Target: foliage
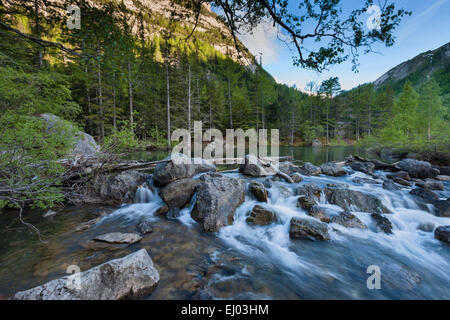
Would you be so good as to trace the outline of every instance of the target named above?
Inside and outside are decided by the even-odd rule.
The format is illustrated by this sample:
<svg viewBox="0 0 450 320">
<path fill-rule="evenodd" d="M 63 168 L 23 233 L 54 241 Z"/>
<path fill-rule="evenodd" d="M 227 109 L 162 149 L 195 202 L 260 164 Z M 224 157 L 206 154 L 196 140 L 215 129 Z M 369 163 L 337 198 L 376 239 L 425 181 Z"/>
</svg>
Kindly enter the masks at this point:
<svg viewBox="0 0 450 320">
<path fill-rule="evenodd" d="M 128 121 L 124 120 L 119 122 L 119 129 L 113 129 L 112 133 L 105 138 L 104 147 L 107 150 L 115 152 L 123 152 L 135 149 L 140 145 L 137 139 L 135 133 L 134 135 L 135 126 L 131 126 Z"/>
</svg>

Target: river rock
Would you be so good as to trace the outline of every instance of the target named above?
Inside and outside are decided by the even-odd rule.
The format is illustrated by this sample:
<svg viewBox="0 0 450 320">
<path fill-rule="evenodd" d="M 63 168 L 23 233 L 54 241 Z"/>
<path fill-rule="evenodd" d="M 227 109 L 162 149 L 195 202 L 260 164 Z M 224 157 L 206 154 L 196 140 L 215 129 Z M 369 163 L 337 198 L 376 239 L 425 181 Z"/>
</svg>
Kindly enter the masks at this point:
<svg viewBox="0 0 450 320">
<path fill-rule="evenodd" d="M 293 183 L 299 183 L 303 181 L 303 177 L 298 173 L 294 173 L 290 175 L 291 179 L 295 182 Z"/>
<path fill-rule="evenodd" d="M 441 226 L 435 229 L 435 238 L 443 242 L 449 243 L 450 245 L 450 226 Z"/>
<path fill-rule="evenodd" d="M 41 216 L 44 218 L 47 218 L 55 216 L 58 213 L 52 210 L 49 210 Z"/>
<path fill-rule="evenodd" d="M 336 177 L 343 176 L 347 175 L 347 172 L 343 169 L 341 165 L 340 165 L 336 163 L 330 162 L 324 164 L 320 167 L 323 174 Z"/>
<path fill-rule="evenodd" d="M 150 295 L 159 282 L 160 278 L 158 272 L 154 266 L 152 261 L 145 248 L 121 258 L 109 261 L 81 273 L 76 277 L 72 275 L 53 280 L 35 288 L 19 292 L 14 295 L 12 299 L 17 300 L 106 300 L 135 299 Z"/>
<path fill-rule="evenodd" d="M 149 221 L 142 221 L 136 226 L 136 230 L 139 234 L 144 235 L 153 232 L 153 228 L 151 222 Z"/>
<path fill-rule="evenodd" d="M 201 182 L 197 188 L 197 201 L 191 213 L 193 219 L 202 225 L 205 232 L 216 232 L 222 227 L 232 223 L 235 209 L 243 203 L 245 199 L 245 184 L 242 180 L 233 178 L 218 174 L 206 174 L 201 177 Z"/>
<path fill-rule="evenodd" d="M 367 226 L 358 218 L 353 214 L 349 212 L 343 212 L 338 215 L 331 218 L 331 222 L 334 223 L 339 224 L 347 228 L 367 229 Z"/>
<path fill-rule="evenodd" d="M 382 214 L 373 213 L 372 215 L 371 213 L 371 218 L 375 221 L 377 228 L 377 230 L 381 230 L 383 232 L 387 234 L 392 234 L 392 230 L 393 228 L 392 224 L 389 219 L 381 215 Z"/>
<path fill-rule="evenodd" d="M 328 232 L 328 228 L 327 224 L 313 219 L 303 218 L 292 218 L 290 222 L 290 227 L 289 232 L 290 238 L 295 239 L 328 240 L 331 238 Z"/>
<path fill-rule="evenodd" d="M 321 168 L 314 165 L 308 162 L 307 162 L 301 167 L 299 167 L 299 172 L 304 175 L 309 176 L 317 176 L 321 174 L 322 173 Z"/>
<path fill-rule="evenodd" d="M 446 175 L 439 175 L 435 178 L 438 180 L 443 181 L 450 182 L 450 176 Z"/>
<path fill-rule="evenodd" d="M 353 182 L 353 183 L 362 185 L 367 184 L 379 184 L 381 183 L 377 181 L 372 179 L 366 178 L 357 177 L 352 180 Z"/>
<path fill-rule="evenodd" d="M 93 239 L 94 241 L 105 242 L 113 244 L 133 244 L 138 242 L 142 240 L 142 237 L 139 235 L 134 233 L 130 233 L 112 232 L 113 233 L 109 233 L 98 236 Z"/>
<path fill-rule="evenodd" d="M 155 211 L 155 215 L 158 216 L 167 214 L 169 210 L 169 207 L 166 205 L 164 205 L 160 207 Z"/>
<path fill-rule="evenodd" d="M 391 180 L 388 179 L 384 181 L 382 186 L 383 188 L 384 189 L 392 191 L 401 190 L 401 187 L 396 184 Z"/>
<path fill-rule="evenodd" d="M 288 161 L 283 161 L 285 162 L 280 162 L 279 165 L 278 170 L 288 175 L 290 175 L 299 170 L 297 166 Z"/>
<path fill-rule="evenodd" d="M 313 197 L 303 195 L 299 197 L 297 203 L 297 207 L 307 210 L 311 209 L 315 204 L 316 206 L 316 202 Z"/>
<path fill-rule="evenodd" d="M 307 214 L 323 222 L 328 223 L 331 221 L 330 217 L 326 214 L 325 210 L 320 207 L 321 206 L 315 205 L 308 210 Z"/>
<path fill-rule="evenodd" d="M 275 163 L 271 166 L 269 166 L 264 163 L 253 154 L 249 154 L 245 156 L 244 163 L 240 165 L 239 170 L 243 175 L 256 177 L 271 176 L 277 174 L 277 169 L 273 166 L 277 163 Z"/>
<path fill-rule="evenodd" d="M 444 186 L 442 182 L 435 180 L 431 179 L 427 179 L 423 182 L 416 183 L 416 186 L 421 188 L 433 190 L 444 190 Z"/>
<path fill-rule="evenodd" d="M 388 209 L 382 204 L 382 201 L 375 196 L 370 194 L 362 193 L 363 192 L 347 189 L 332 189 L 326 188 L 325 191 L 326 196 L 329 203 L 337 205 L 344 209 L 346 211 L 374 212 L 377 213 L 388 213 Z"/>
<path fill-rule="evenodd" d="M 433 222 L 421 222 L 417 227 L 417 229 L 426 232 L 432 232 L 434 231 L 436 226 L 435 225 Z"/>
<path fill-rule="evenodd" d="M 439 197 L 433 192 L 429 190 L 420 188 L 415 188 L 409 193 L 411 194 L 422 199 L 427 201 L 428 202 L 433 202 L 439 200 Z"/>
<path fill-rule="evenodd" d="M 450 200 L 448 199 L 446 200 L 438 200 L 434 202 L 433 203 L 433 204 L 436 209 L 436 215 L 442 217 L 450 217 Z"/>
<path fill-rule="evenodd" d="M 95 179 L 91 187 L 88 191 L 89 195 L 85 195 L 90 199 L 98 199 L 98 202 L 105 202 L 114 205 L 125 203 L 130 203 L 134 202 L 135 193 L 138 188 L 146 183 L 147 179 L 147 175 L 137 171 L 130 170 L 122 172 L 116 175 L 117 174 L 98 175 Z"/>
<path fill-rule="evenodd" d="M 58 126 L 65 126 L 66 128 L 63 132 L 71 136 L 74 141 L 73 148 L 70 153 L 72 156 L 79 157 L 91 157 L 97 155 L 100 151 L 100 147 L 92 136 L 77 129 L 71 124 L 52 114 L 44 113 L 39 116 L 47 123 L 47 129 L 52 130 Z"/>
<path fill-rule="evenodd" d="M 386 175 L 387 178 L 394 180 L 394 178 L 400 178 L 404 180 L 411 181 L 411 178 L 407 171 L 400 171 Z"/>
<path fill-rule="evenodd" d="M 420 179 L 429 178 L 434 178 L 440 174 L 439 170 L 432 167 L 429 162 L 421 161 L 413 159 L 404 159 L 399 162 L 395 164 L 403 170 L 409 173 L 410 176 L 414 178 L 422 178 Z"/>
<path fill-rule="evenodd" d="M 323 147 L 323 145 L 321 141 L 317 139 L 314 139 L 314 140 L 311 145 L 311 146 L 315 148 L 319 148 Z"/>
<path fill-rule="evenodd" d="M 162 185 L 165 186 L 177 180 L 188 178 L 191 178 L 199 173 L 212 172 L 216 171 L 216 167 L 210 163 L 206 160 L 197 158 L 193 158 L 191 159 L 186 156 L 182 154 L 174 154 L 169 157 L 172 161 L 165 162 L 158 165 L 155 168 L 153 176 L 153 180 Z"/>
<path fill-rule="evenodd" d="M 406 187 L 410 187 L 411 185 L 411 183 L 406 180 L 399 177 L 393 177 L 393 181 L 398 184 Z"/>
<path fill-rule="evenodd" d="M 314 198 L 319 199 L 321 194 L 322 189 L 321 191 L 320 187 L 313 183 L 309 183 L 305 184 L 296 189 L 296 195 L 305 196 L 314 199 Z"/>
<path fill-rule="evenodd" d="M 249 216 L 246 220 L 247 223 L 252 224 L 265 226 L 277 221 L 277 217 L 276 214 L 269 210 L 258 205 L 254 206 Z"/>
<path fill-rule="evenodd" d="M 263 184 L 259 182 L 251 182 L 249 186 L 249 190 L 255 197 L 258 201 L 263 202 L 267 202 L 268 200 L 268 193 Z"/>
<path fill-rule="evenodd" d="M 365 173 L 369 175 L 371 175 L 373 174 L 375 169 L 375 165 L 374 164 L 370 162 L 352 161 L 346 164 L 354 171 L 359 171 Z"/>
<path fill-rule="evenodd" d="M 175 181 L 166 186 L 159 191 L 160 196 L 168 206 L 169 210 L 172 209 L 180 209 L 190 202 L 191 198 L 194 193 L 197 186 L 200 182 L 199 180 L 195 180 L 190 178 L 186 178 Z"/>
</svg>

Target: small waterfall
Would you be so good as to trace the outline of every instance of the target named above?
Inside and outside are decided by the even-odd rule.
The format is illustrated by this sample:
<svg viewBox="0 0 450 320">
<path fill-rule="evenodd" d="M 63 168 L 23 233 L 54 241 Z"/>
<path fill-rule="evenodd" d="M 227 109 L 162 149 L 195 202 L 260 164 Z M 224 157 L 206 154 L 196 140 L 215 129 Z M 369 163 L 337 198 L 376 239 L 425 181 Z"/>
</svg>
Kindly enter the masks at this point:
<svg viewBox="0 0 450 320">
<path fill-rule="evenodd" d="M 137 190 L 135 196 L 135 203 L 148 203 L 152 202 L 154 195 L 152 191 L 144 185 L 141 185 Z"/>
</svg>

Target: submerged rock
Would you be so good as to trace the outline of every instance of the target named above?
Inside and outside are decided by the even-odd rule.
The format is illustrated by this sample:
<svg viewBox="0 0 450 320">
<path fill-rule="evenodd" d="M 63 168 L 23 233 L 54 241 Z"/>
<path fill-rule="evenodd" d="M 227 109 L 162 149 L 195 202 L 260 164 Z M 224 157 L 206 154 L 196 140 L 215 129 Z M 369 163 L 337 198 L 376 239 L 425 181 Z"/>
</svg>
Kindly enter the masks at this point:
<svg viewBox="0 0 450 320">
<path fill-rule="evenodd" d="M 197 191 L 197 201 L 191 213 L 193 219 L 202 225 L 205 232 L 216 232 L 222 227 L 232 223 L 235 209 L 243 203 L 245 199 L 245 184 L 242 180 L 228 177 L 218 174 L 207 174 L 201 177 L 201 182 L 198 186 Z"/>
<path fill-rule="evenodd" d="M 134 233 L 130 233 L 112 232 L 113 233 L 109 233 L 98 236 L 93 239 L 94 241 L 105 242 L 115 244 L 133 244 L 138 242 L 142 240 L 142 237 L 139 235 Z"/>
<path fill-rule="evenodd" d="M 435 229 L 435 237 L 436 239 L 450 244 L 450 226 L 441 226 Z"/>
<path fill-rule="evenodd" d="M 134 299 L 149 295 L 158 284 L 160 279 L 159 274 L 153 264 L 152 260 L 144 248 L 122 258 L 109 261 L 81 273 L 75 277 L 72 275 L 53 280 L 35 288 L 16 293 L 12 299 L 17 300 L 107 300 Z"/>
<path fill-rule="evenodd" d="M 385 180 L 382 185 L 383 189 L 389 190 L 392 191 L 401 190 L 401 187 L 396 184 L 391 180 Z"/>
<path fill-rule="evenodd" d="M 249 190 L 255 197 L 258 201 L 263 202 L 267 202 L 268 200 L 268 195 L 267 191 L 262 183 L 258 182 L 251 182 L 249 186 Z"/>
<path fill-rule="evenodd" d="M 303 195 L 299 197 L 297 203 L 297 207 L 307 210 L 311 209 L 312 207 L 316 205 L 316 202 L 313 197 L 307 196 L 308 195 Z"/>
<path fill-rule="evenodd" d="M 382 204 L 382 201 L 375 196 L 370 194 L 363 193 L 358 191 L 346 189 L 332 189 L 326 188 L 325 191 L 326 196 L 329 203 L 340 206 L 342 208 L 346 211 L 372 212 L 381 213 L 389 213 L 388 209 Z"/>
<path fill-rule="evenodd" d="M 414 270 L 405 265 L 401 265 L 390 263 L 382 263 L 380 264 L 382 283 L 385 284 L 387 289 L 394 290 L 406 290 L 404 291 L 414 290 L 417 286 L 422 280 L 422 277 Z"/>
<path fill-rule="evenodd" d="M 317 176 L 321 174 L 322 173 L 321 168 L 314 165 L 308 162 L 307 162 L 301 167 L 299 167 L 299 173 L 300 173 L 307 176 Z"/>
<path fill-rule="evenodd" d="M 314 205 L 308 210 L 307 214 L 323 222 L 328 223 L 332 220 L 330 218 L 326 213 L 320 206 L 316 205 Z"/>
<path fill-rule="evenodd" d="M 375 221 L 377 228 L 377 230 L 381 230 L 383 232 L 387 234 L 391 234 L 393 233 L 392 231 L 393 227 L 392 224 L 389 219 L 379 214 L 375 213 L 373 213 L 372 215 L 371 213 L 371 218 Z"/>
<path fill-rule="evenodd" d="M 434 231 L 436 226 L 435 225 L 433 222 L 422 222 L 424 223 L 420 223 L 417 227 L 417 229 L 426 232 L 432 232 Z"/>
<path fill-rule="evenodd" d="M 433 202 L 439 200 L 439 197 L 433 192 L 429 190 L 420 188 L 415 188 L 417 189 L 413 189 L 410 193 L 411 194 L 422 199 L 427 201 L 428 202 Z"/>
<path fill-rule="evenodd" d="M 347 175 L 347 172 L 343 169 L 341 165 L 340 165 L 336 163 L 330 162 L 322 165 L 320 168 L 323 174 L 336 177 L 343 176 Z"/>
<path fill-rule="evenodd" d="M 277 221 L 277 217 L 275 213 L 269 210 L 258 205 L 254 206 L 249 216 L 246 220 L 247 223 L 251 224 L 260 225 L 264 226 L 269 225 Z"/>
<path fill-rule="evenodd" d="M 295 239 L 300 239 L 323 240 L 329 240 L 330 236 L 328 232 L 328 228 L 327 224 L 313 219 L 301 218 L 292 218 L 290 222 L 290 227 L 289 232 L 290 238 Z"/>
<path fill-rule="evenodd" d="M 196 188 L 200 181 L 188 178 L 175 181 L 166 186 L 159 191 L 160 196 L 168 206 L 169 210 L 174 208 L 178 209 L 182 208 L 189 203 L 194 193 Z"/>
<path fill-rule="evenodd" d="M 155 215 L 158 216 L 167 214 L 169 210 L 169 207 L 166 205 L 164 205 L 160 207 L 155 211 Z"/>
<path fill-rule="evenodd" d="M 363 178 L 357 177 L 352 180 L 353 182 L 353 183 L 362 185 L 367 184 L 379 184 L 381 183 L 377 181 L 372 179 L 367 178 Z"/>
<path fill-rule="evenodd" d="M 353 214 L 349 212 L 344 212 L 337 215 L 339 216 L 334 216 L 331 218 L 331 222 L 339 224 L 347 228 L 367 229 L 367 226 L 358 218 Z"/>
<path fill-rule="evenodd" d="M 153 232 L 153 228 L 151 222 L 149 221 L 141 221 L 136 227 L 136 231 L 142 235 L 144 235 Z"/>
<path fill-rule="evenodd" d="M 191 159 L 186 156 L 182 154 L 175 154 L 170 157 L 171 161 L 170 161 L 157 165 L 154 171 L 153 178 L 156 182 L 160 184 L 165 186 L 177 180 L 188 178 L 191 178 L 195 175 L 206 172 L 212 172 L 216 171 L 216 167 L 214 165 L 203 159 L 193 158 Z"/>
<path fill-rule="evenodd" d="M 413 159 L 404 159 L 399 162 L 396 165 L 403 170 L 409 173 L 410 176 L 414 178 L 434 178 L 441 173 L 438 169 L 433 168 L 429 162 L 421 161 Z"/>
</svg>

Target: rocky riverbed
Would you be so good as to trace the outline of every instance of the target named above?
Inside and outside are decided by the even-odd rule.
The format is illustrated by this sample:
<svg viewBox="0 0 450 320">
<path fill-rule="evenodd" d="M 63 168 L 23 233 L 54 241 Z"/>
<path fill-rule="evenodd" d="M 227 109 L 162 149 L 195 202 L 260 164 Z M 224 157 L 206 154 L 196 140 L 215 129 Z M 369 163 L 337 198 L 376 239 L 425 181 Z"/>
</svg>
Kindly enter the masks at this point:
<svg viewBox="0 0 450 320">
<path fill-rule="evenodd" d="M 280 163 L 279 170 L 250 156 L 238 171 L 217 174 L 215 166 L 203 161 L 177 164 L 173 161 L 159 164 L 152 175 L 129 171 L 96 181 L 89 191 L 92 199 L 105 204 L 128 203 L 120 207 L 93 205 L 67 208 L 43 218 L 35 212 L 26 216 L 48 236 L 47 243 L 38 243 L 17 222 L 0 221 L 3 235 L 0 268 L 0 295 L 7 298 L 90 299 L 144 298 L 153 299 L 269 298 L 278 299 L 376 299 L 449 298 L 450 236 L 450 178 L 428 163 L 410 159 L 391 164 L 349 156 L 344 162 L 325 163 L 319 167 L 309 163 L 298 166 L 289 162 Z M 52 290 L 67 280 L 68 266 L 78 266 L 82 272 L 82 290 L 76 294 L 72 291 L 59 296 Z M 382 290 L 369 290 L 366 285 L 367 266 L 379 265 L 382 276 Z M 106 292 L 119 284 L 118 295 L 103 295 L 94 292 Z M 122 281 L 123 273 L 128 281 Z"/>
</svg>

